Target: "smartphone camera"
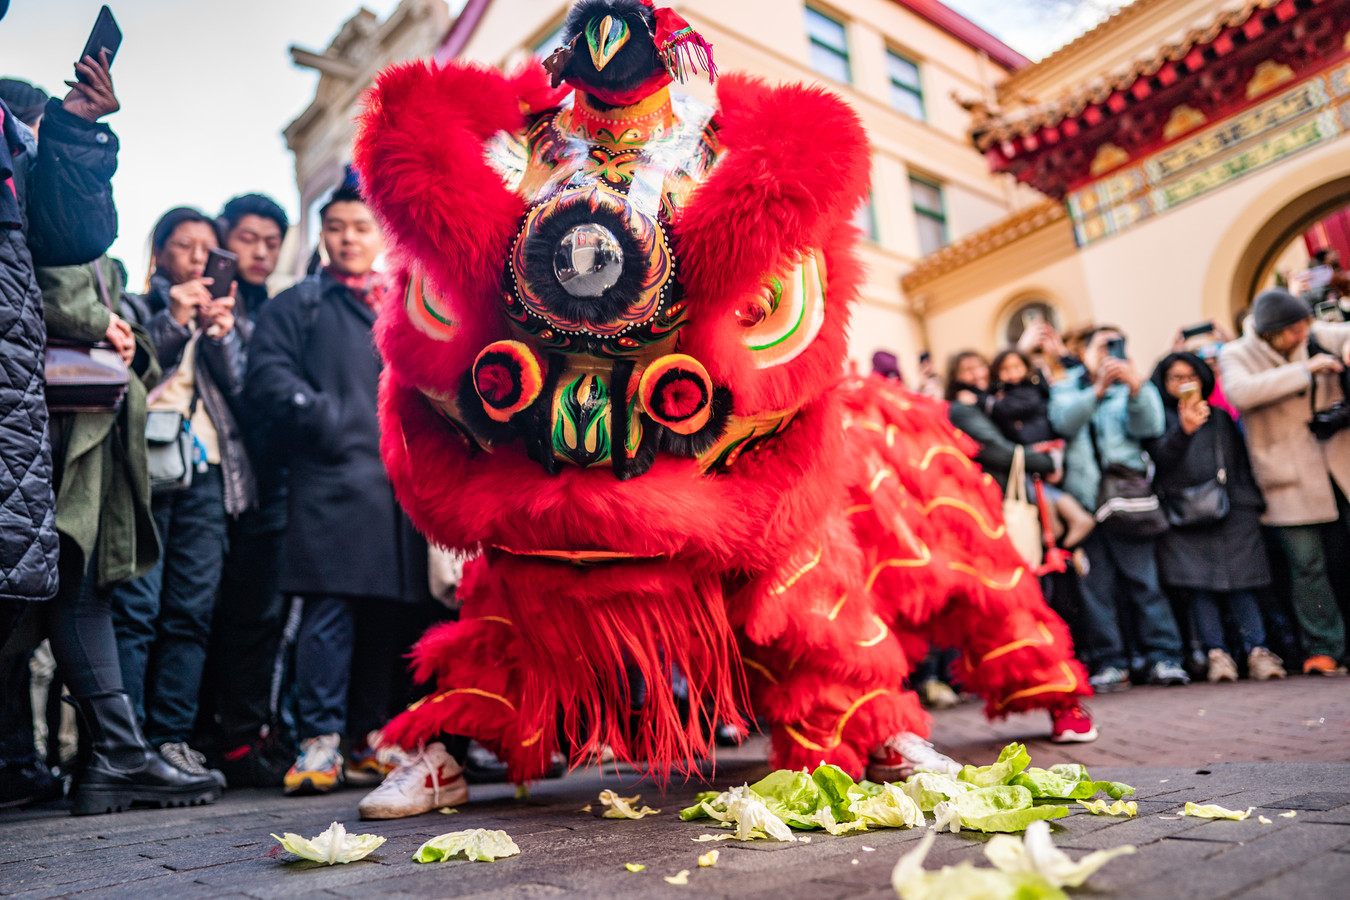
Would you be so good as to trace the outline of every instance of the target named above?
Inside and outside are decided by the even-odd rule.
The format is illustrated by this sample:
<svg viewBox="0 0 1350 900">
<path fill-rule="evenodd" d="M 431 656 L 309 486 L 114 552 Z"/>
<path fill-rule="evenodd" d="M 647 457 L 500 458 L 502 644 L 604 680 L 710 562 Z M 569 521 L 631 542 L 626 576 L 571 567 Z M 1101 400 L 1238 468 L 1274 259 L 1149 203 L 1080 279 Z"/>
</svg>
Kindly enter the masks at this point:
<svg viewBox="0 0 1350 900">
<path fill-rule="evenodd" d="M 1114 359 L 1127 360 L 1126 351 L 1126 343 L 1124 337 L 1116 337 L 1109 340 L 1106 346 L 1107 354 Z"/>
</svg>

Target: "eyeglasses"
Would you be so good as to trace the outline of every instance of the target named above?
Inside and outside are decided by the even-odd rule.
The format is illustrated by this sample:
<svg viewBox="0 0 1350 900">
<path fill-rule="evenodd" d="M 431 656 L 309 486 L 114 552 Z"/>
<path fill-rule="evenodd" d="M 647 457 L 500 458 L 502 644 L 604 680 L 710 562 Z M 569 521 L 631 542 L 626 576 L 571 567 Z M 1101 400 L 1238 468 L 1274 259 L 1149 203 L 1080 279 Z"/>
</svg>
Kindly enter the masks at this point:
<svg viewBox="0 0 1350 900">
<path fill-rule="evenodd" d="M 165 249 L 169 249 L 180 252 L 208 254 L 215 246 L 204 242 L 186 242 L 178 240 L 170 240 L 165 243 Z"/>
</svg>

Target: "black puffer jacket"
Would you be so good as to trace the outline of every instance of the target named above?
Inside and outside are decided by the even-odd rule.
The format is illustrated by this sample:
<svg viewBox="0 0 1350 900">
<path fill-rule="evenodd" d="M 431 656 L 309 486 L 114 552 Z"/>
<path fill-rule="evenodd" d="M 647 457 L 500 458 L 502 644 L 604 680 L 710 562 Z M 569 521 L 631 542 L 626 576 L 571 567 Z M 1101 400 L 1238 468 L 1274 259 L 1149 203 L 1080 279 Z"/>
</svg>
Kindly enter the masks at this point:
<svg viewBox="0 0 1350 900">
<path fill-rule="evenodd" d="M 43 376 L 44 327 L 42 297 L 35 280 L 33 264 L 57 266 L 83 264 L 101 256 L 116 237 L 116 213 L 109 182 L 116 168 L 117 139 L 106 125 L 91 123 L 65 112 L 56 99 L 48 103 L 39 142 L 35 144 L 32 133 L 1 106 L 6 153 L 0 154 L 0 599 L 17 601 L 49 599 L 56 592 L 58 547 Z M 13 178 L 13 193 L 4 182 Z"/>
</svg>

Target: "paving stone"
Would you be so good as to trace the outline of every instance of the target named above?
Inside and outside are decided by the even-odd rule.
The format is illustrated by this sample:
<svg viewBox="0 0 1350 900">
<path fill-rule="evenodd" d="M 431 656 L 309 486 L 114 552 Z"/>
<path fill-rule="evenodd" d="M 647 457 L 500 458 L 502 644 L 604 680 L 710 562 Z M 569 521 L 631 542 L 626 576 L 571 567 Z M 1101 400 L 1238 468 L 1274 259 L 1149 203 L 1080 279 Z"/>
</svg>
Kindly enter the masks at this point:
<svg viewBox="0 0 1350 900">
<path fill-rule="evenodd" d="M 1295 810 L 1306 810 L 1327 811 L 1350 805 L 1350 793 L 1344 792 L 1314 792 L 1284 799 L 1272 804 L 1272 806 Z"/>
<path fill-rule="evenodd" d="M 1245 844 L 1228 845 L 1219 853 L 1206 859 L 1204 865 L 1177 869 L 1165 879 L 1153 879 L 1133 886 L 1138 896 L 1199 897 L 1225 897 L 1284 874 L 1309 874 L 1309 862 L 1346 842 L 1339 829 L 1296 824 L 1264 839 Z M 1307 896 L 1301 891 L 1289 896 Z"/>
<path fill-rule="evenodd" d="M 1350 882 L 1350 854 L 1332 852 L 1307 861 L 1296 871 L 1287 872 L 1245 889 L 1234 896 L 1249 900 L 1287 900 L 1292 897 L 1341 896 Z"/>
</svg>

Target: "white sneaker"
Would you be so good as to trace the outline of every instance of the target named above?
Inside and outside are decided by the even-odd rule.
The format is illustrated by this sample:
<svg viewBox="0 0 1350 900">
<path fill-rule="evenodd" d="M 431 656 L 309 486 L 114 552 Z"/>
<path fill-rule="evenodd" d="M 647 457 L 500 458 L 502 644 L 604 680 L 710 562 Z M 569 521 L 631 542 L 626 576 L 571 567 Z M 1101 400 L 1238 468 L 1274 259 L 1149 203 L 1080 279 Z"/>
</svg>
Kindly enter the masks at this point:
<svg viewBox="0 0 1350 900">
<path fill-rule="evenodd" d="M 962 765 L 936 750 L 931 743 L 911 732 L 900 732 L 886 739 L 880 747 L 870 755 L 866 778 L 875 782 L 889 782 L 902 781 L 916 772 L 956 775 L 963 769 Z"/>
<path fill-rule="evenodd" d="M 467 801 L 469 793 L 462 767 L 446 750 L 442 743 L 434 742 L 425 746 L 420 753 L 413 755 L 387 775 L 382 783 L 360 801 L 358 809 L 362 819 L 394 819 L 422 814 L 442 807 L 459 805 Z"/>
</svg>

